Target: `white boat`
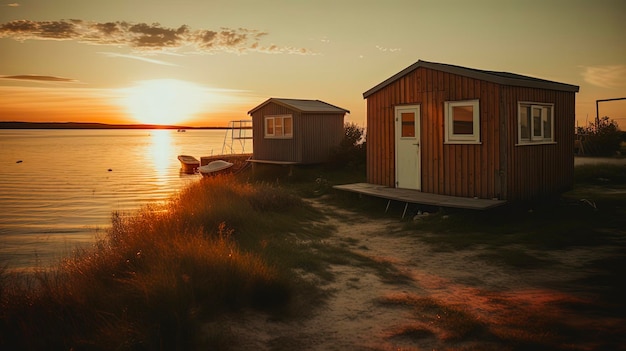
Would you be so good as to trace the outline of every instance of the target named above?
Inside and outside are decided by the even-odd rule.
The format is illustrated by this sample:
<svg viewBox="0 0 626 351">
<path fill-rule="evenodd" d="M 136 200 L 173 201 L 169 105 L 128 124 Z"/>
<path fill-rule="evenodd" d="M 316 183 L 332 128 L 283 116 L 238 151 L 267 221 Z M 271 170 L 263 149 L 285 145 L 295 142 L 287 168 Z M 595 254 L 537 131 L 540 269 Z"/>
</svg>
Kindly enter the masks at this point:
<svg viewBox="0 0 626 351">
<path fill-rule="evenodd" d="M 199 167 L 198 170 L 203 176 L 211 176 L 217 174 L 230 168 L 234 165 L 233 163 L 222 160 L 217 160 L 211 162 L 206 165 Z"/>
<path fill-rule="evenodd" d="M 189 174 L 193 174 L 197 170 L 200 165 L 200 161 L 194 157 L 193 156 L 185 155 L 178 155 L 178 159 L 181 163 L 181 170 L 185 173 Z"/>
</svg>

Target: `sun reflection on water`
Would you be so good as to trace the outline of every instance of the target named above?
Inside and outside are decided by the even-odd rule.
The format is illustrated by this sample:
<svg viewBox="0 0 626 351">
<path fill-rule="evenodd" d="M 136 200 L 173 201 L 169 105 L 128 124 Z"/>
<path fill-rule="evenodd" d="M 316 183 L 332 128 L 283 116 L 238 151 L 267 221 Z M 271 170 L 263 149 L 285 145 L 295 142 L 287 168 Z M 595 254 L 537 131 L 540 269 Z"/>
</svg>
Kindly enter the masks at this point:
<svg viewBox="0 0 626 351">
<path fill-rule="evenodd" d="M 155 180 L 161 183 L 166 183 L 168 174 L 168 168 L 172 159 L 172 138 L 169 130 L 153 130 L 151 133 L 151 143 L 150 148 L 151 158 L 155 172 Z"/>
</svg>

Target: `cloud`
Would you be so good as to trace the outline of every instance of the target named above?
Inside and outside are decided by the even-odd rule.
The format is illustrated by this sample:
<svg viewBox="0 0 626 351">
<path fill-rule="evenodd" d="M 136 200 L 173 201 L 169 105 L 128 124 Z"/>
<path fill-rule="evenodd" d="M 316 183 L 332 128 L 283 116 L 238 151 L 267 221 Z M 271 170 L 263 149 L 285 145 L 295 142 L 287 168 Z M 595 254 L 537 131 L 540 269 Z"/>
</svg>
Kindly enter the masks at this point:
<svg viewBox="0 0 626 351">
<path fill-rule="evenodd" d="M 582 66 L 584 70 L 582 74 L 585 81 L 592 85 L 604 88 L 617 88 L 626 87 L 626 65 L 610 65 L 606 66 Z"/>
<path fill-rule="evenodd" d="M 115 58 L 115 57 L 132 59 L 155 64 L 169 66 L 178 66 L 178 65 L 164 61 L 160 60 L 153 59 L 146 57 L 134 55 L 123 54 L 108 52 L 101 52 L 99 53 L 108 56 L 106 57 L 111 57 Z"/>
<path fill-rule="evenodd" d="M 8 3 L 10 4 L 6 4 L 5 6 L 10 7 L 18 7 L 21 5 L 18 3 Z"/>
<path fill-rule="evenodd" d="M 68 78 L 51 76 L 33 75 L 11 75 L 9 76 L 0 76 L 0 79 L 15 80 L 40 81 L 38 82 L 77 82 L 77 80 Z"/>
<path fill-rule="evenodd" d="M 5 23 L 0 25 L 0 38 L 11 38 L 18 41 L 33 40 L 70 40 L 93 45 L 104 45 L 127 46 L 136 51 L 159 51 L 191 48 L 198 52 L 209 53 L 225 52 L 234 53 L 259 52 L 266 53 L 279 53 L 309 55 L 314 53 L 307 49 L 273 45 L 262 45 L 261 41 L 268 33 L 252 29 L 240 28 L 221 28 L 217 30 L 200 29 L 194 30 L 185 25 L 175 28 L 164 27 L 158 23 L 149 24 L 145 23 L 134 23 L 121 21 L 113 22 L 96 22 L 74 19 L 70 20 L 46 21 L 17 20 Z"/>
<path fill-rule="evenodd" d="M 376 45 L 376 48 L 381 51 L 384 52 L 394 52 L 401 51 L 401 48 L 390 48 L 382 47 L 378 45 Z"/>
</svg>

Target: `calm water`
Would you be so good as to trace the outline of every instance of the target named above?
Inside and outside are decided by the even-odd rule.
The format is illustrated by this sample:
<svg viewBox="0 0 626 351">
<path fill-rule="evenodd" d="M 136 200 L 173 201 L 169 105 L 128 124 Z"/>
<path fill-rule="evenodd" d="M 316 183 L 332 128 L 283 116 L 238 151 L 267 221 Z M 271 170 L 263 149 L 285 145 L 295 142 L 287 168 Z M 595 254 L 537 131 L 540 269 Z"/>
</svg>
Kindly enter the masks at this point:
<svg viewBox="0 0 626 351">
<path fill-rule="evenodd" d="M 91 244 L 110 224 L 111 215 L 114 211 L 131 212 L 150 202 L 162 202 L 191 182 L 199 181 L 200 176 L 181 174 L 177 155 L 184 154 L 200 157 L 221 153 L 225 135 L 225 130 L 192 130 L 182 133 L 172 130 L 0 130 L 0 265 L 7 264 L 12 269 L 43 267 L 70 253 L 75 247 Z"/>
</svg>

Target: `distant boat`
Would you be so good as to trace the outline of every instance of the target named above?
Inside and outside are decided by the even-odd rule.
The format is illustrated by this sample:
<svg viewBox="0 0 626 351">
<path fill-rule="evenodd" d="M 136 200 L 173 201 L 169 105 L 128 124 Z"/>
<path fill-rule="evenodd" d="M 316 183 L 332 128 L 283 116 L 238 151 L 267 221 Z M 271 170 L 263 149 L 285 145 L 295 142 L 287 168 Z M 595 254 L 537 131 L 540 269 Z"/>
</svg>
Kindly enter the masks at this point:
<svg viewBox="0 0 626 351">
<path fill-rule="evenodd" d="M 193 156 L 185 155 L 180 155 L 179 154 L 178 159 L 181 163 L 181 169 L 184 173 L 191 174 L 195 173 L 198 168 L 200 165 L 200 161 L 194 157 Z"/>
<path fill-rule="evenodd" d="M 184 129 L 178 129 L 177 132 L 186 132 L 186 130 Z"/>
<path fill-rule="evenodd" d="M 206 165 L 199 167 L 198 170 L 203 176 L 212 176 L 217 174 L 222 173 L 230 168 L 235 164 L 222 160 L 217 160 L 211 162 Z"/>
</svg>

